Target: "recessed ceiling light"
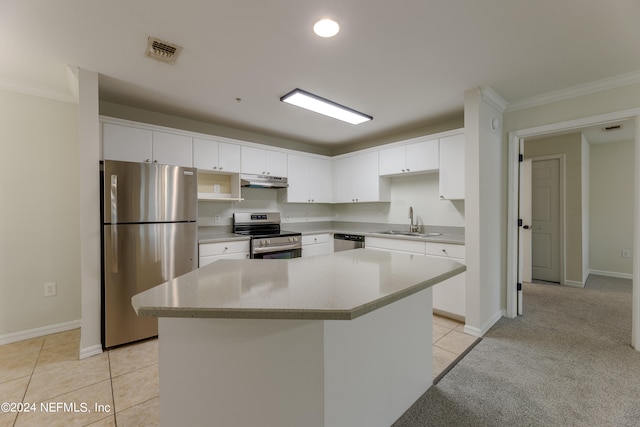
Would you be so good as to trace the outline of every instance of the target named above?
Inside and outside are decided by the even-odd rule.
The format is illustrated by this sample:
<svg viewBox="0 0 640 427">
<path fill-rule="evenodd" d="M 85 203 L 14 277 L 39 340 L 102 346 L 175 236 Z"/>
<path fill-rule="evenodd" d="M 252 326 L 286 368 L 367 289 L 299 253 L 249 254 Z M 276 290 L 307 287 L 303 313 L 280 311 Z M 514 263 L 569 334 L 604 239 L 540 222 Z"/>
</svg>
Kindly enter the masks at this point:
<svg viewBox="0 0 640 427">
<path fill-rule="evenodd" d="M 352 124 L 359 124 L 373 119 L 373 117 L 357 111 L 350 108 L 318 96 L 300 89 L 295 89 L 279 99 L 282 101 L 318 113 Z"/>
<path fill-rule="evenodd" d="M 340 28 L 337 22 L 330 19 L 323 19 L 316 22 L 313 28 L 315 32 L 318 36 L 326 38 L 335 36 L 339 32 Z"/>
</svg>

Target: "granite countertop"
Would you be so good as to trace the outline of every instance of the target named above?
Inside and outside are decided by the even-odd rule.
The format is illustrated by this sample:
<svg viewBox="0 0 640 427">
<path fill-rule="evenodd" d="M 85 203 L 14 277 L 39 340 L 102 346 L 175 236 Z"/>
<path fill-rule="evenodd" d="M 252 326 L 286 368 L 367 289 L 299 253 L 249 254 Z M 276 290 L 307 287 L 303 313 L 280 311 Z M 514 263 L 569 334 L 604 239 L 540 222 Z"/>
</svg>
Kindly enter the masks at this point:
<svg viewBox="0 0 640 427">
<path fill-rule="evenodd" d="M 347 251 L 313 257 L 284 260 L 219 260 L 134 296 L 131 302 L 138 316 L 155 317 L 273 319 L 351 320 L 424 289 L 465 271 L 465 265 L 447 259 L 424 257 L 402 253 L 361 249 Z"/>
</svg>

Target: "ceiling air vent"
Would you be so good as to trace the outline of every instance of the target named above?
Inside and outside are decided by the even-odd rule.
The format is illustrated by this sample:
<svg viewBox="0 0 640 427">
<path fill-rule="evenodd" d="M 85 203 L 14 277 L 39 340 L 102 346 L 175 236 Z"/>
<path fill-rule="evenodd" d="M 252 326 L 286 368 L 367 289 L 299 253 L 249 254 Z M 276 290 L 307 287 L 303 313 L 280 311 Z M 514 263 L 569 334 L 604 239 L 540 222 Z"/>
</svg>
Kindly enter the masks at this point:
<svg viewBox="0 0 640 427">
<path fill-rule="evenodd" d="M 616 125 L 606 126 L 602 128 L 602 131 L 606 132 L 620 130 L 622 129 L 622 125 L 620 124 Z"/>
<path fill-rule="evenodd" d="M 146 56 L 155 59 L 165 62 L 170 63 L 174 63 L 176 59 L 182 48 L 177 45 L 151 37 L 148 37 L 148 43 L 146 51 Z"/>
</svg>

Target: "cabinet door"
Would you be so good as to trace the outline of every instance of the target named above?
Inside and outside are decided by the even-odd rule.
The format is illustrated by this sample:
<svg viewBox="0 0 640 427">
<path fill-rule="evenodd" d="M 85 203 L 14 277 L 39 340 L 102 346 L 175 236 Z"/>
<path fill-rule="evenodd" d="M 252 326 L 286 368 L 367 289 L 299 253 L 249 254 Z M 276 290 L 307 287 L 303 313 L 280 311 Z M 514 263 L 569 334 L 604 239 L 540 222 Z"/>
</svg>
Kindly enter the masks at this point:
<svg viewBox="0 0 640 427">
<path fill-rule="evenodd" d="M 152 132 L 149 130 L 107 123 L 103 123 L 103 153 L 104 159 L 113 160 L 137 162 L 148 162 L 152 161 Z"/>
<path fill-rule="evenodd" d="M 333 199 L 332 195 L 333 181 L 333 177 L 331 163 L 330 159 L 316 158 L 307 158 L 308 182 L 309 196 L 312 202 L 319 203 L 331 203 Z M 289 184 L 293 181 L 291 174 L 291 170 L 289 170 Z"/>
<path fill-rule="evenodd" d="M 380 181 L 378 169 L 378 152 L 370 152 L 353 157 L 353 175 L 355 190 L 355 198 L 357 202 L 363 202 L 380 201 Z M 339 186 L 342 183 L 338 182 Z"/>
<path fill-rule="evenodd" d="M 405 146 L 400 146 L 379 150 L 379 176 L 398 174 L 406 172 L 406 163 L 405 165 L 406 151 Z"/>
<path fill-rule="evenodd" d="M 439 156 L 440 160 L 439 173 L 439 184 L 440 198 L 443 199 L 457 200 L 465 198 L 465 188 L 464 184 L 465 178 L 465 149 L 464 151 L 465 139 L 464 134 L 460 134 L 440 139 L 440 151 Z"/>
<path fill-rule="evenodd" d="M 284 177 L 288 177 L 287 164 L 287 157 L 286 153 L 269 150 L 265 150 L 265 168 L 268 174 L 272 176 Z"/>
<path fill-rule="evenodd" d="M 434 171 L 438 169 L 439 162 L 438 151 L 438 141 L 436 138 L 435 140 L 425 141 L 409 144 L 406 147 L 406 172 L 430 171 Z"/>
<path fill-rule="evenodd" d="M 153 131 L 153 161 L 156 163 L 181 166 L 188 167 L 192 167 L 192 138 L 186 136 L 162 132 Z"/>
<path fill-rule="evenodd" d="M 251 147 L 241 146 L 241 169 L 242 173 L 255 174 L 261 175 L 266 173 L 265 164 L 265 150 Z"/>
<path fill-rule="evenodd" d="M 210 170 L 218 170 L 218 142 L 216 141 L 197 138 L 193 138 L 193 164 L 197 169 Z"/>
<path fill-rule="evenodd" d="M 458 320 L 463 320 L 466 315 L 466 294 L 465 290 L 466 272 L 464 272 L 433 286 L 433 309 L 437 310 L 443 314 L 447 314 L 451 315 Z"/>
<path fill-rule="evenodd" d="M 287 201 L 291 203 L 308 203 L 311 198 L 309 188 L 309 169 L 308 164 L 309 158 L 304 156 L 289 154 L 288 156 L 288 176 Z"/>
<path fill-rule="evenodd" d="M 307 257 L 320 255 L 329 254 L 330 252 L 329 243 L 322 243 L 320 244 L 306 245 L 302 247 L 302 257 Z"/>
<path fill-rule="evenodd" d="M 221 142 L 218 142 L 218 170 L 232 173 L 236 173 L 240 172 L 241 166 L 241 154 L 239 145 Z"/>
<path fill-rule="evenodd" d="M 355 201 L 354 172 L 355 173 L 354 169 L 356 165 L 356 161 L 354 160 L 357 156 L 349 157 L 336 159 L 334 162 L 334 181 L 333 185 L 335 202 L 340 203 L 352 202 Z"/>
</svg>

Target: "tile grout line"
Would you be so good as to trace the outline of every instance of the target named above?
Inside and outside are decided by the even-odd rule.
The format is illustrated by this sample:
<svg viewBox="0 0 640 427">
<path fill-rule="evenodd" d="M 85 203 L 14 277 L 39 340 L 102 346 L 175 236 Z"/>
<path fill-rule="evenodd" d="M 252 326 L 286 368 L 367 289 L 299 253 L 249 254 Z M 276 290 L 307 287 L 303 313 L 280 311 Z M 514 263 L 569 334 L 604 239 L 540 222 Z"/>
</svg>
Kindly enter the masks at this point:
<svg viewBox="0 0 640 427">
<path fill-rule="evenodd" d="M 42 343 L 38 351 L 38 355 L 29 375 L 29 380 L 23 394 L 21 401 L 23 403 L 25 403 L 25 399 L 33 378 L 34 373 L 41 356 L 43 348 L 44 348 L 45 339 L 43 337 Z M 14 420 L 12 425 L 15 427 L 16 424 L 21 413 L 19 412 L 16 416 Z"/>
<path fill-rule="evenodd" d="M 109 380 L 113 405 L 113 419 L 115 427 L 117 427 L 118 423 L 116 415 L 116 406 L 114 390 L 113 381 L 112 369 L 111 362 L 111 353 L 108 349 L 107 351 L 107 355 L 109 368 Z"/>
</svg>

